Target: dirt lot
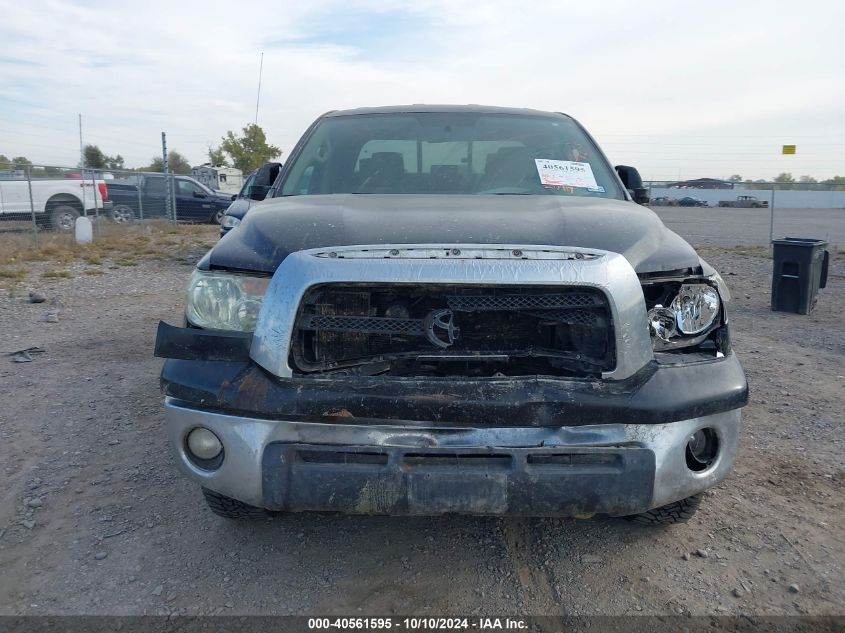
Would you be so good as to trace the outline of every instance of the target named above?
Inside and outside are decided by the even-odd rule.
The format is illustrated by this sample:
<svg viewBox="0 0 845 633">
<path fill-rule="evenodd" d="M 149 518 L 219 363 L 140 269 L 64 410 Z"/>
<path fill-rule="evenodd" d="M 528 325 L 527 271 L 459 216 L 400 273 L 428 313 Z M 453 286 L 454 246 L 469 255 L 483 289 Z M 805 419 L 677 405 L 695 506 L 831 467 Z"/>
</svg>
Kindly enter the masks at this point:
<svg viewBox="0 0 845 633">
<path fill-rule="evenodd" d="M 453 614 L 490 613 L 555 614 L 845 614 L 845 535 L 842 487 L 845 476 L 843 433 L 845 395 L 845 258 L 838 253 L 816 311 L 807 317 L 769 311 L 770 260 L 762 247 L 705 246 L 702 254 L 722 272 L 734 292 L 733 335 L 751 385 L 740 456 L 731 479 L 708 493 L 698 516 L 688 525 L 646 530 L 619 520 L 352 517 L 312 515 L 286 516 L 256 523 L 230 523 L 209 513 L 196 487 L 178 476 L 166 445 L 157 375 L 161 362 L 150 355 L 157 320 L 180 321 L 183 289 L 192 263 L 215 235 L 209 227 L 151 235 L 142 231 L 131 248 L 118 241 L 96 253 L 56 249 L 42 261 L 0 261 L 2 353 L 37 346 L 47 351 L 24 364 L 0 355 L 0 465 L 3 483 L 0 510 L 0 614 L 289 614 Z M 28 303 L 30 290 L 44 294 L 45 303 Z M 722 222 L 724 241 L 740 232 Z"/>
</svg>

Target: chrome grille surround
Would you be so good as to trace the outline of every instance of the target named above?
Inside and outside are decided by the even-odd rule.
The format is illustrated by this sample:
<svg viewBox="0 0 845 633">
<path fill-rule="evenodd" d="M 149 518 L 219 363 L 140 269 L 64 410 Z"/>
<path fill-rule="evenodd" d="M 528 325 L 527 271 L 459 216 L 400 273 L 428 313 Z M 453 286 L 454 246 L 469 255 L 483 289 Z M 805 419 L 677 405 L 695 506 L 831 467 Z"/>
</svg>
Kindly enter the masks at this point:
<svg viewBox="0 0 845 633">
<path fill-rule="evenodd" d="M 570 289 L 580 286 L 600 289 L 608 299 L 613 320 L 616 351 L 616 367 L 611 371 L 601 373 L 604 379 L 621 380 L 634 374 L 653 358 L 642 289 L 637 274 L 621 254 L 593 249 L 529 245 L 427 244 L 423 245 L 361 245 L 312 249 L 291 253 L 278 267 L 267 289 L 251 347 L 251 358 L 273 375 L 290 378 L 293 373 L 289 363 L 291 339 L 300 304 L 306 292 L 315 285 L 348 283 L 423 284 L 442 284 L 481 287 L 488 285 L 517 287 L 558 285 Z"/>
</svg>

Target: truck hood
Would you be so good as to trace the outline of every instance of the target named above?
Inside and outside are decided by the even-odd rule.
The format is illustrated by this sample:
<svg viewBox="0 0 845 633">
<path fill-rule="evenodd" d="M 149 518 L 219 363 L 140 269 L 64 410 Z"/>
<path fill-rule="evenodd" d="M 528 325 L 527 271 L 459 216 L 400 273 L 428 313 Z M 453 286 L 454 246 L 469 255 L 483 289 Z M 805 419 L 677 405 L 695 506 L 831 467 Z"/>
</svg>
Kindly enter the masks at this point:
<svg viewBox="0 0 845 633">
<path fill-rule="evenodd" d="M 223 268 L 272 273 L 289 253 L 307 249 L 334 246 L 387 244 L 454 244 L 465 243 L 567 246 L 601 249 L 623 254 L 638 273 L 659 272 L 700 266 L 699 259 L 693 248 L 679 236 L 665 227 L 660 219 L 650 210 L 633 202 L 598 198 L 532 195 L 395 195 L 336 194 L 315 196 L 296 196 L 268 200 L 250 210 L 239 227 L 225 235 L 199 264 L 200 269 Z"/>
</svg>

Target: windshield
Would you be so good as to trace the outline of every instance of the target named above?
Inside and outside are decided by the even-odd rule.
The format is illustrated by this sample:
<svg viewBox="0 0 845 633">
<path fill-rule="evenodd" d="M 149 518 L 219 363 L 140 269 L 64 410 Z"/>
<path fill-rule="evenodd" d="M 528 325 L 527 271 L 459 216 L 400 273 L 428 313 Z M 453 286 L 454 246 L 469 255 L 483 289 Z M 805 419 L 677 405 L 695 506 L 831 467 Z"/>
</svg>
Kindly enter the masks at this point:
<svg viewBox="0 0 845 633">
<path fill-rule="evenodd" d="M 613 172 L 594 144 L 571 118 L 560 116 L 547 116 L 440 112 L 355 115 L 328 117 L 319 122 L 291 165 L 282 185 L 282 195 L 359 194 L 432 194 L 567 195 L 624 198 Z"/>
<path fill-rule="evenodd" d="M 252 186 L 256 178 L 256 170 L 248 176 L 244 182 L 242 187 L 238 194 L 237 198 L 244 198 L 248 197 L 250 189 Z"/>
</svg>

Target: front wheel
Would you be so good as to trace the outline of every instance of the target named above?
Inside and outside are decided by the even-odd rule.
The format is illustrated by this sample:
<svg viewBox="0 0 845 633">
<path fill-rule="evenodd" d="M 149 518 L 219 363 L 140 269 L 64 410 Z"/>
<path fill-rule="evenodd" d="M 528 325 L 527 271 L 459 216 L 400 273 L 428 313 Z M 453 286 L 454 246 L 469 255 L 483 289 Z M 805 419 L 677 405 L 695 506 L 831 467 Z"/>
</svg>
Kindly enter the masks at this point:
<svg viewBox="0 0 845 633">
<path fill-rule="evenodd" d="M 201 488 L 206 502 L 211 511 L 215 514 L 224 518 L 240 520 L 251 520 L 265 518 L 272 516 L 271 512 L 265 509 L 250 505 L 205 488 Z"/>
<path fill-rule="evenodd" d="M 126 205 L 118 205 L 109 210 L 109 218 L 114 222 L 118 224 L 131 224 L 134 220 L 134 212 L 132 208 Z"/>
<path fill-rule="evenodd" d="M 80 216 L 79 211 L 72 206 L 65 204 L 59 204 L 52 209 L 51 214 L 51 226 L 55 231 L 68 233 L 74 231 L 76 219 Z"/>
<path fill-rule="evenodd" d="M 223 219 L 225 215 L 226 211 L 225 209 L 219 209 L 213 213 L 210 219 L 210 223 L 219 225 L 222 224 Z"/>
<path fill-rule="evenodd" d="M 628 520 L 641 525 L 668 525 L 688 522 L 696 512 L 703 498 L 703 493 L 699 494 L 653 509 L 643 513 L 626 517 Z"/>
</svg>

